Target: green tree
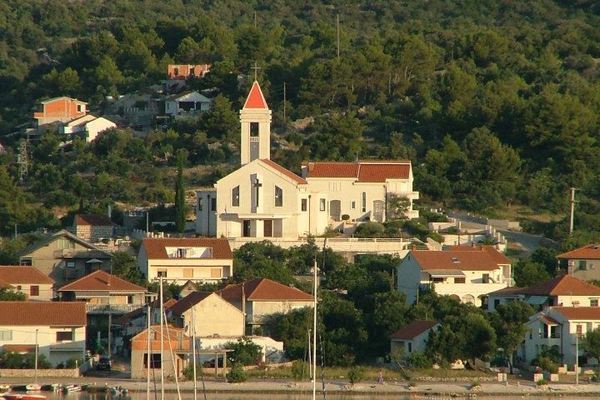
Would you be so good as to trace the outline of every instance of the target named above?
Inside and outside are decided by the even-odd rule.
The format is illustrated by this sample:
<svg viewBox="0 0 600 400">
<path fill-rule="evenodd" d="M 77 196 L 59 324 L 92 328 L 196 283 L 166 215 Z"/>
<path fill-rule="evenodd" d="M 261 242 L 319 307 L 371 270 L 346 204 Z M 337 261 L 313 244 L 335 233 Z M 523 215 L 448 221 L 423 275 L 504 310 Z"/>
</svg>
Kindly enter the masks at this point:
<svg viewBox="0 0 600 400">
<path fill-rule="evenodd" d="M 593 357 L 600 360 L 600 328 L 595 329 L 590 331 L 587 331 L 583 339 L 583 347 L 587 353 L 588 353 Z"/>
<path fill-rule="evenodd" d="M 26 297 L 24 293 L 20 292 L 16 292 L 12 289 L 6 288 L 0 288 L 0 301 L 25 301 Z"/>
<path fill-rule="evenodd" d="M 185 199 L 185 187 L 183 179 L 183 166 L 184 160 L 182 155 L 178 152 L 177 163 L 177 177 L 175 191 L 175 223 L 177 232 L 181 235 L 185 231 L 185 227 L 187 210 Z"/>
<path fill-rule="evenodd" d="M 144 284 L 144 279 L 142 275 L 137 266 L 135 258 L 128 253 L 119 251 L 112 254 L 112 270 L 113 274 L 127 280 L 139 284 Z"/>
<path fill-rule="evenodd" d="M 540 263 L 531 261 L 526 261 L 520 260 L 514 266 L 514 277 L 516 286 L 521 287 L 531 286 L 547 280 L 551 278 L 551 276 L 547 271 L 544 265 Z"/>
<path fill-rule="evenodd" d="M 534 314 L 535 310 L 527 303 L 520 301 L 514 301 L 507 304 L 502 304 L 498 306 L 494 312 L 489 315 L 490 321 L 495 330 L 497 338 L 497 345 L 503 349 L 508 356 L 512 368 L 512 363 L 513 355 L 522 341 L 524 336 L 528 332 L 525 324 L 528 320 L 530 316 Z"/>
</svg>

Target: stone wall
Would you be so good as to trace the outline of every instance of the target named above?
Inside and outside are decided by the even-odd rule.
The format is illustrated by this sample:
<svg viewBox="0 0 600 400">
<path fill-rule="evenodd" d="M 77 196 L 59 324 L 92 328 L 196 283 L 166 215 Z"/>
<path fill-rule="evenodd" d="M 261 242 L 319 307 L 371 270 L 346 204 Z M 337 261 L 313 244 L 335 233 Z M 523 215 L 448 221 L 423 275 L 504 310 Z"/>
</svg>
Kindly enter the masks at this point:
<svg viewBox="0 0 600 400">
<path fill-rule="evenodd" d="M 38 378 L 49 377 L 55 377 L 76 378 L 80 376 L 79 369 L 38 369 L 37 374 Z M 35 369 L 0 369 L 0 377 L 4 378 L 7 377 L 31 377 L 35 376 Z"/>
</svg>

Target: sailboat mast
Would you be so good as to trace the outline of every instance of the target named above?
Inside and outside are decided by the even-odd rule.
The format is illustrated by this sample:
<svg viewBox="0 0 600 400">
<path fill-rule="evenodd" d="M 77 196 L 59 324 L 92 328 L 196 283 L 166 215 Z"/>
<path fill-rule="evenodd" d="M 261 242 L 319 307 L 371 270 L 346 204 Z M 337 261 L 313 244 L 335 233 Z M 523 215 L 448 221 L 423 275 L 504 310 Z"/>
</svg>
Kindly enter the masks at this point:
<svg viewBox="0 0 600 400">
<path fill-rule="evenodd" d="M 35 334 L 35 371 L 34 380 L 37 385 L 38 365 L 38 330 L 36 327 Z"/>
<path fill-rule="evenodd" d="M 312 391 L 312 399 L 315 400 L 316 398 L 316 358 L 317 326 L 317 281 L 318 277 L 317 272 L 317 262 L 315 257 L 314 266 L 314 271 L 313 280 L 314 278 L 313 291 L 314 296 L 313 303 L 313 338 L 312 351 L 313 375 L 312 384 L 313 382 Z"/>
<path fill-rule="evenodd" d="M 159 283 L 160 287 L 159 292 L 160 314 L 160 343 L 161 365 L 160 371 L 161 383 L 161 400 L 164 400 L 165 396 L 164 381 L 164 361 L 163 357 L 164 349 L 164 331 L 163 327 L 164 323 L 163 315 L 164 311 L 163 288 L 163 278 L 161 275 L 159 278 Z"/>
<path fill-rule="evenodd" d="M 151 329 L 151 307 L 148 303 L 147 310 L 147 354 L 146 361 L 147 365 L 146 376 L 147 383 L 146 390 L 146 400 L 150 400 L 150 368 L 154 366 L 151 363 L 151 343 L 150 339 Z"/>
<path fill-rule="evenodd" d="M 192 344 L 193 366 L 193 378 L 194 396 L 194 400 L 197 400 L 197 380 L 196 357 L 196 342 L 195 321 L 194 306 L 192 306 L 191 311 L 192 338 Z"/>
</svg>

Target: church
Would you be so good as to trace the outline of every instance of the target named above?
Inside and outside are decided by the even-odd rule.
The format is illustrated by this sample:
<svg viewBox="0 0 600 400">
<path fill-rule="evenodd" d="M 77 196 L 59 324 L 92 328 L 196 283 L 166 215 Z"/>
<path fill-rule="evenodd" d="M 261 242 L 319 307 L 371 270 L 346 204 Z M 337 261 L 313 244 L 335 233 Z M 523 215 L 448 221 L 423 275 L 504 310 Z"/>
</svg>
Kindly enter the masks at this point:
<svg viewBox="0 0 600 400">
<path fill-rule="evenodd" d="M 196 230 L 199 235 L 233 238 L 242 237 L 260 238 L 283 238 L 293 240 L 310 235 L 314 236 L 323 235 L 329 228 L 350 234 L 359 223 L 369 221 L 386 222 L 392 198 L 401 198 L 405 204 L 403 213 L 406 218 L 418 218 L 418 211 L 413 209 L 413 200 L 419 199 L 419 193 L 413 190 L 413 175 L 410 161 L 307 162 L 301 166 L 302 176 L 298 176 L 270 159 L 270 131 L 272 116 L 258 81 L 254 81 L 240 114 L 241 130 L 241 164 L 239 168 L 216 182 L 213 188 L 197 190 L 197 213 Z"/>
</svg>

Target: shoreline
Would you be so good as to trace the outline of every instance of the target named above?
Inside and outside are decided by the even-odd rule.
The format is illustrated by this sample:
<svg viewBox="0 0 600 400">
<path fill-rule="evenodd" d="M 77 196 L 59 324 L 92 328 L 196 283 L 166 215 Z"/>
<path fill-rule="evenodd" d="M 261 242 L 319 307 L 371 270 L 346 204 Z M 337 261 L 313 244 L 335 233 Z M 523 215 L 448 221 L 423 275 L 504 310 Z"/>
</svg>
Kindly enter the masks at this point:
<svg viewBox="0 0 600 400">
<path fill-rule="evenodd" d="M 397 395 L 457 397 L 469 397 L 478 396 L 487 397 L 516 396 L 559 396 L 600 397 L 600 385 L 584 383 L 577 385 L 569 383 L 562 383 L 550 384 L 545 387 L 539 387 L 532 382 L 515 381 L 508 384 L 484 382 L 478 387 L 471 389 L 469 383 L 458 383 L 438 382 L 418 383 L 415 387 L 410 387 L 404 382 L 387 382 L 383 384 L 378 384 L 374 382 L 361 382 L 352 386 L 345 381 L 328 381 L 325 386 L 325 392 L 330 395 L 350 397 L 387 397 Z M 216 394 L 235 394 L 262 395 L 266 394 L 281 395 L 307 394 L 312 392 L 312 382 L 297 382 L 282 380 L 251 380 L 241 383 L 230 383 L 214 380 L 206 380 L 205 384 L 207 393 Z M 98 387 L 115 386 L 125 388 L 132 394 L 142 394 L 146 392 L 146 381 L 105 377 L 82 377 L 80 378 L 45 378 L 37 380 L 40 384 L 63 383 L 86 385 L 94 385 Z M 24 384 L 33 382 L 32 378 L 0 378 L 0 384 Z M 193 383 L 189 381 L 179 383 L 179 392 L 188 394 L 193 392 Z M 172 393 L 177 393 L 176 384 L 170 381 L 165 384 L 165 392 Z M 317 393 L 322 394 L 322 383 L 317 382 Z M 198 381 L 199 393 L 201 390 L 201 381 Z"/>
</svg>

